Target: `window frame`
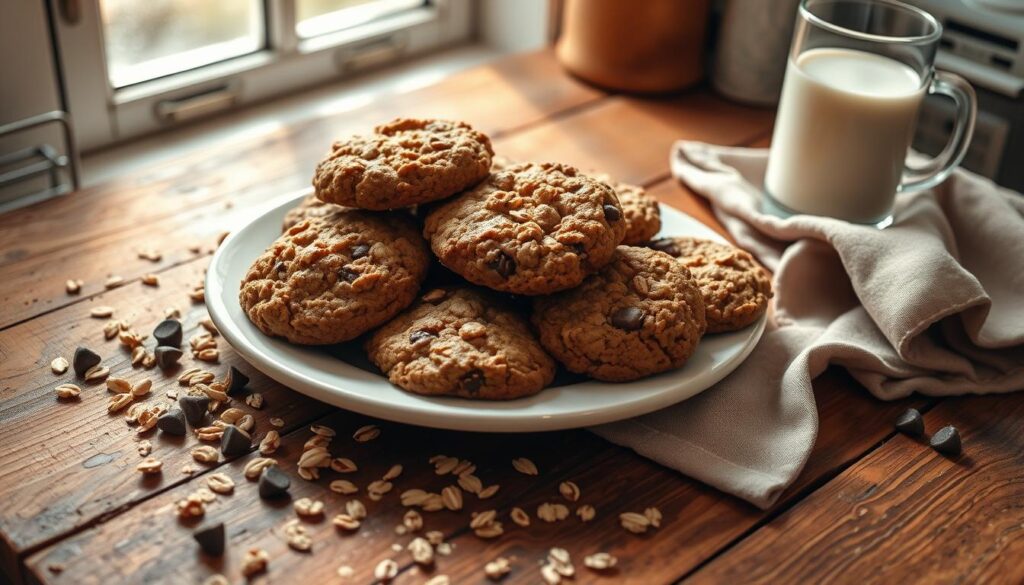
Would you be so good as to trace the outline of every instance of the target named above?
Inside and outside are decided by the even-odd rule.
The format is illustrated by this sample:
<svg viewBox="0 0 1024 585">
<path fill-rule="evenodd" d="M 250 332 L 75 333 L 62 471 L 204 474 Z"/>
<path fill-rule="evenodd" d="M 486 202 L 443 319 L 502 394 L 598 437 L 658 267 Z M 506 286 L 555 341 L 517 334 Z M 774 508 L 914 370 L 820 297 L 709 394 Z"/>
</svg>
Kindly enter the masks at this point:
<svg viewBox="0 0 1024 585">
<path fill-rule="evenodd" d="M 356 26 L 304 39 L 299 37 L 295 26 L 296 0 L 264 0 L 265 47 L 245 55 L 120 88 L 113 88 L 108 76 L 99 0 L 50 0 L 67 104 L 74 119 L 79 150 L 88 151 L 179 125 L 214 112 L 255 103 L 307 87 L 341 79 L 360 70 L 378 66 L 441 47 L 468 40 L 473 36 L 472 0 L 427 0 L 423 5 L 387 15 Z"/>
</svg>

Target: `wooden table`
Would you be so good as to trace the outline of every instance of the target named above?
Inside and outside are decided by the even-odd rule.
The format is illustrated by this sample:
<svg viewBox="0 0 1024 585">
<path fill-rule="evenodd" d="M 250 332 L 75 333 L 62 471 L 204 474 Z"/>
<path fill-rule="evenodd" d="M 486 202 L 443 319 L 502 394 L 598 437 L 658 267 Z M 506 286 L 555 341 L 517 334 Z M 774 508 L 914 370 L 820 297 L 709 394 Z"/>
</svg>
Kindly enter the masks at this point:
<svg viewBox="0 0 1024 585">
<path fill-rule="evenodd" d="M 276 417 L 284 420 L 279 462 L 291 474 L 313 422 L 338 429 L 334 450 L 357 461 L 356 483 L 364 486 L 397 462 L 405 467 L 394 492 L 368 505 L 369 516 L 355 535 L 341 534 L 329 521 L 347 499 L 326 489 L 327 478 L 314 483 L 295 479 L 292 494 L 324 500 L 328 519 L 305 524 L 315 540 L 312 554 L 289 550 L 281 526 L 295 516 L 290 505 L 266 505 L 241 473 L 254 454 L 218 464 L 197 464 L 189 454 L 197 439 L 169 440 L 158 432 L 139 436 L 120 414 L 107 414 L 103 385 L 88 385 L 77 403 L 57 401 L 53 387 L 71 377 L 50 372 L 50 361 L 83 345 L 97 349 L 115 375 L 154 381 L 151 403 L 182 387 L 158 370 L 133 369 L 117 341 L 104 341 L 101 320 L 89 317 L 91 307 L 106 305 L 147 334 L 170 306 L 181 310 L 189 337 L 207 312 L 186 294 L 200 281 L 217 238 L 263 200 L 307 185 L 315 163 L 333 139 L 399 115 L 461 118 L 492 135 L 497 152 L 513 158 L 561 160 L 647 186 L 658 198 L 721 230 L 702 201 L 668 176 L 669 145 L 679 137 L 733 145 L 765 145 L 769 136 L 773 112 L 729 104 L 701 88 L 672 98 L 640 99 L 603 93 L 565 76 L 546 51 L 467 71 L 426 89 L 381 100 L 357 111 L 291 126 L 245 142 L 207 149 L 63 198 L 0 216 L 0 568 L 12 583 L 196 583 L 219 571 L 238 581 L 242 556 L 251 547 L 263 547 L 271 557 L 267 582 L 367 583 L 377 562 L 393 557 L 401 567 L 396 583 L 423 583 L 429 574 L 449 574 L 453 583 L 484 582 L 483 564 L 499 556 L 515 557 L 506 583 L 539 583 L 538 563 L 552 546 L 566 547 L 577 564 L 576 582 L 924 582 L 929 583 L 1024 582 L 1024 395 L 941 400 L 914 398 L 896 403 L 876 402 L 841 370 L 831 369 L 815 383 L 821 422 L 817 444 L 802 475 L 773 508 L 765 512 L 608 443 L 583 430 L 521 436 L 442 432 L 377 421 L 384 433 L 375 442 L 355 443 L 349 436 L 368 419 L 309 400 L 261 376 L 221 342 L 221 362 L 209 368 L 219 374 L 234 364 L 252 377 L 251 387 L 266 399 L 254 413 L 259 437 Z M 439 490 L 452 479 L 435 475 L 427 459 L 439 453 L 473 461 L 485 485 L 501 484 L 498 494 L 486 502 L 469 495 L 464 511 L 426 514 L 427 529 L 442 531 L 455 550 L 438 558 L 434 572 L 417 569 L 408 553 L 391 549 L 410 540 L 394 532 L 404 512 L 396 494 L 411 487 Z M 559 482 L 573 480 L 598 513 L 594 522 L 534 523 L 524 530 L 505 520 L 506 535 L 490 541 L 477 538 L 468 527 L 468 511 L 521 506 L 533 515 L 539 503 L 560 501 Z M 179 522 L 173 504 L 202 486 L 214 470 L 228 474 L 238 484 L 234 494 L 207 505 L 206 520 L 227 522 L 230 548 L 221 561 L 202 557 L 190 536 L 194 524 Z M 923 410 L 929 430 L 951 423 L 960 427 L 966 455 L 953 461 L 892 430 L 893 418 L 911 404 Z M 661 528 L 638 537 L 621 529 L 616 517 L 654 505 L 665 515 Z M 150 440 L 164 473 L 146 478 L 135 470 L 139 440 Z M 618 556 L 618 570 L 604 577 L 582 567 L 582 557 L 599 550 Z M 541 475 L 530 477 L 514 472 L 509 461 L 521 455 L 535 460 Z M 80 294 L 65 293 L 66 279 L 84 280 Z M 124 277 L 125 285 L 105 291 L 108 274 Z M 157 262 L 137 257 L 143 247 L 163 253 Z M 143 286 L 141 276 L 158 274 L 160 286 Z M 355 570 L 348 581 L 336 575 L 341 564 Z"/>
</svg>

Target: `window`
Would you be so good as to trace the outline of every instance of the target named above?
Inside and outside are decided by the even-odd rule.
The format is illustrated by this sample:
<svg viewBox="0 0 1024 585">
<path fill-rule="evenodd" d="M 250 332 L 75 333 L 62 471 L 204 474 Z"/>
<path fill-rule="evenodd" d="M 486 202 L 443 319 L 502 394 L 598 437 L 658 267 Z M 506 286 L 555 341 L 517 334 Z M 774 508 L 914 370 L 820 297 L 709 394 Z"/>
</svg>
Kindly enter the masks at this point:
<svg viewBox="0 0 1024 585">
<path fill-rule="evenodd" d="M 304 87 L 337 79 L 355 71 L 410 56 L 429 49 L 470 39 L 472 0 L 51 0 L 65 89 L 81 149 L 87 150 L 141 135 L 228 108 L 265 99 Z"/>
</svg>

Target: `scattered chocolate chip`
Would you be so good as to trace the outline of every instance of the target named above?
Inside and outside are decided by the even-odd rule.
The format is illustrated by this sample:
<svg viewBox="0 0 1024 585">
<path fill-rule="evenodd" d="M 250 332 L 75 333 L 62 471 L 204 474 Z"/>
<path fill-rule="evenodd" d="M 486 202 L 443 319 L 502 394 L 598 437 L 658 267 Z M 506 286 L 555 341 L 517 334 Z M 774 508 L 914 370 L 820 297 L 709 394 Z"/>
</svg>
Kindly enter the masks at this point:
<svg viewBox="0 0 1024 585">
<path fill-rule="evenodd" d="M 102 358 L 90 349 L 83 347 L 78 347 L 75 352 L 73 358 L 73 369 L 77 376 L 83 377 L 88 370 L 100 364 Z"/>
<path fill-rule="evenodd" d="M 245 432 L 233 425 L 227 425 L 224 430 L 221 441 L 221 452 L 227 458 L 240 456 L 246 454 L 249 450 L 251 446 L 251 438 L 244 433 Z"/>
<path fill-rule="evenodd" d="M 230 386 L 227 390 L 227 394 L 231 395 L 245 388 L 245 387 L 250 381 L 249 377 L 244 374 L 234 366 L 230 367 L 231 382 Z"/>
<path fill-rule="evenodd" d="M 659 238 L 648 243 L 648 247 L 655 250 L 664 252 L 672 256 L 677 257 L 680 255 L 680 250 L 674 241 L 670 238 Z"/>
<path fill-rule="evenodd" d="M 205 396 L 197 396 L 187 395 L 180 398 L 178 402 L 185 417 L 189 425 L 193 427 L 200 427 L 205 419 L 210 399 Z"/>
<path fill-rule="evenodd" d="M 437 336 L 435 333 L 423 330 L 416 330 L 411 333 L 409 337 L 409 343 L 414 344 L 422 340 L 432 338 L 436 338 Z"/>
<path fill-rule="evenodd" d="M 351 254 L 351 258 L 354 260 L 364 257 L 369 253 L 370 245 L 360 244 L 353 247 Z"/>
<path fill-rule="evenodd" d="M 460 381 L 461 390 L 471 393 L 477 393 L 484 383 L 484 378 L 482 372 L 479 370 L 473 370 L 462 377 Z"/>
<path fill-rule="evenodd" d="M 570 245 L 575 254 L 581 257 L 581 258 L 585 256 L 585 245 L 581 243 L 575 243 Z"/>
<path fill-rule="evenodd" d="M 902 414 L 896 419 L 895 426 L 898 431 L 907 435 L 917 437 L 923 436 L 924 432 L 924 426 L 923 419 L 920 412 L 914 408 L 910 408 Z"/>
<path fill-rule="evenodd" d="M 155 348 L 154 353 L 157 365 L 162 369 L 169 369 L 178 363 L 183 354 L 182 350 L 175 347 L 167 346 L 159 346 Z"/>
<path fill-rule="evenodd" d="M 159 323 L 153 331 L 153 335 L 157 342 L 157 346 L 180 347 L 183 335 L 181 323 L 175 319 L 168 319 Z"/>
<path fill-rule="evenodd" d="M 287 269 L 287 265 L 282 261 L 278 261 L 273 268 L 273 272 L 279 275 L 281 275 L 285 273 Z"/>
<path fill-rule="evenodd" d="M 603 208 L 605 219 L 610 222 L 618 222 L 621 218 L 621 212 L 619 208 L 613 205 L 605 204 Z"/>
<path fill-rule="evenodd" d="M 290 487 L 291 481 L 289 477 L 274 464 L 265 468 L 261 474 L 258 483 L 258 491 L 261 498 L 270 499 L 284 496 L 288 491 Z"/>
<path fill-rule="evenodd" d="M 346 266 L 339 269 L 338 276 L 339 280 L 342 280 L 350 283 L 355 281 L 360 275 L 358 272 L 352 270 Z"/>
<path fill-rule="evenodd" d="M 960 454 L 962 450 L 962 445 L 960 436 L 958 430 L 953 426 L 947 426 L 942 428 L 933 435 L 930 440 L 930 446 L 939 453 L 949 456 L 954 457 Z"/>
<path fill-rule="evenodd" d="M 186 434 L 186 418 L 184 412 L 179 408 L 173 408 L 161 416 L 157 420 L 157 427 L 163 432 L 171 435 L 182 436 Z"/>
<path fill-rule="evenodd" d="M 506 278 L 514 273 L 516 269 L 516 264 L 513 258 L 507 254 L 501 253 L 496 260 L 492 261 L 489 265 L 489 267 L 497 272 L 501 277 Z"/>
<path fill-rule="evenodd" d="M 225 527 L 223 523 L 218 523 L 214 525 L 201 528 L 192 533 L 194 538 L 204 552 L 209 555 L 218 557 L 223 554 L 225 547 Z"/>
<path fill-rule="evenodd" d="M 644 312 L 638 308 L 634 307 L 624 307 L 615 311 L 611 317 L 611 324 L 620 329 L 627 331 L 635 331 L 641 329 L 643 325 Z"/>
</svg>

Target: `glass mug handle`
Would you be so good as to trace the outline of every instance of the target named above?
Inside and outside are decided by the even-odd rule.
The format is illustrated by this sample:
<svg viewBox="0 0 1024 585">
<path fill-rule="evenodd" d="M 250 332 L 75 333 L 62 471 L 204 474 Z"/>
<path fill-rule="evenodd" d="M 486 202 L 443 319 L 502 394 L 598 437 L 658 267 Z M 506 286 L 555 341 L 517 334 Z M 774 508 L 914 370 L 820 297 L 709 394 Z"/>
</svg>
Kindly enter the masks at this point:
<svg viewBox="0 0 1024 585">
<path fill-rule="evenodd" d="M 977 109 L 975 92 L 969 83 L 960 76 L 937 70 L 927 90 L 928 94 L 939 94 L 951 98 L 955 105 L 955 125 L 949 140 L 941 152 L 935 157 L 919 167 L 905 167 L 899 192 L 910 192 L 929 188 L 939 184 L 961 163 L 965 156 L 973 134 Z"/>
</svg>

